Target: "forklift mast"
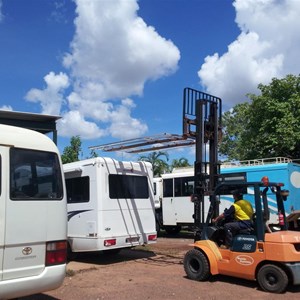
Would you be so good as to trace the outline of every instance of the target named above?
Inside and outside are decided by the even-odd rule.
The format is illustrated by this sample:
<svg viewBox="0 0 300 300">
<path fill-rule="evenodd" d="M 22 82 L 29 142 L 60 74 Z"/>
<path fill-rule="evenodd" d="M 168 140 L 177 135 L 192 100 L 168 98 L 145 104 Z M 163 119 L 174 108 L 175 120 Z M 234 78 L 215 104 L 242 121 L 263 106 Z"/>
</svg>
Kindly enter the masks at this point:
<svg viewBox="0 0 300 300">
<path fill-rule="evenodd" d="M 201 239 L 201 232 L 205 223 L 205 206 L 204 197 L 208 196 L 211 201 L 215 201 L 214 190 L 218 182 L 218 178 L 220 174 L 220 164 L 218 160 L 218 147 L 222 134 L 221 120 L 222 118 L 222 106 L 221 99 L 217 97 L 189 88 L 185 88 L 183 95 L 183 137 L 195 139 L 196 150 L 195 151 L 194 176 L 194 194 L 191 199 L 194 203 L 194 215 L 195 241 Z M 218 205 L 215 205 L 216 210 L 212 213 L 213 217 L 219 214 Z"/>
</svg>

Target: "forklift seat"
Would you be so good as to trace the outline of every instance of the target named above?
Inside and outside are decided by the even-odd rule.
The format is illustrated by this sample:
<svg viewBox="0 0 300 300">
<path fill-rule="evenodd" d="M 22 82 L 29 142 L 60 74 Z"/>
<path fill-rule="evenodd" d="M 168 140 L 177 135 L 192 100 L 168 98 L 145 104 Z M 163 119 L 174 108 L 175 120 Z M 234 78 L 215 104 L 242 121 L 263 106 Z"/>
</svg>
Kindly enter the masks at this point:
<svg viewBox="0 0 300 300">
<path fill-rule="evenodd" d="M 247 228 L 245 229 L 240 229 L 238 232 L 238 234 L 242 234 L 249 235 L 253 233 L 254 229 L 252 228 Z"/>
</svg>

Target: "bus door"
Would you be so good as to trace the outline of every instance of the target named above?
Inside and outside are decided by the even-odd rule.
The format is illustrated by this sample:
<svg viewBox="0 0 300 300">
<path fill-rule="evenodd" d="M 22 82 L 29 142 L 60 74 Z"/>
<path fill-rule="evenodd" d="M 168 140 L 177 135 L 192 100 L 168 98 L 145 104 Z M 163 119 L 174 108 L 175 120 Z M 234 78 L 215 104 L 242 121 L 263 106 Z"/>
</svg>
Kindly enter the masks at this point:
<svg viewBox="0 0 300 300">
<path fill-rule="evenodd" d="M 176 215 L 177 223 L 193 223 L 194 221 L 193 217 L 194 211 L 194 205 L 191 201 L 191 195 L 193 194 L 194 188 L 194 179 L 193 175 L 188 177 L 182 177 L 174 178 L 174 198 L 173 203 Z"/>
<path fill-rule="evenodd" d="M 165 226 L 172 225 L 177 225 L 174 199 L 174 189 L 173 178 L 169 178 L 171 179 L 163 179 L 163 192 L 162 207 L 163 225 L 167 225 Z"/>
</svg>

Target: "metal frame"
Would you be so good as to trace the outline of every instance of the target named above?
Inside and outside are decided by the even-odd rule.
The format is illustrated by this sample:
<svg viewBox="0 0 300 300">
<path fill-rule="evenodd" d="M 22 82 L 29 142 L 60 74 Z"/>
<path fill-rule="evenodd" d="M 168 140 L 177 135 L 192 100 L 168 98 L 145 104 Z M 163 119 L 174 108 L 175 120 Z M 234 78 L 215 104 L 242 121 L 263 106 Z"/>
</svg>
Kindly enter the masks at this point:
<svg viewBox="0 0 300 300">
<path fill-rule="evenodd" d="M 187 137 L 183 135 L 165 133 L 161 134 L 151 136 L 132 139 L 127 140 L 118 142 L 105 144 L 97 146 L 92 146 L 88 149 L 95 150 L 100 150 L 108 152 L 119 151 L 123 151 L 129 153 L 135 153 L 148 152 L 163 149 L 171 148 L 188 146 L 192 146 L 195 144 L 195 140 Z"/>
</svg>

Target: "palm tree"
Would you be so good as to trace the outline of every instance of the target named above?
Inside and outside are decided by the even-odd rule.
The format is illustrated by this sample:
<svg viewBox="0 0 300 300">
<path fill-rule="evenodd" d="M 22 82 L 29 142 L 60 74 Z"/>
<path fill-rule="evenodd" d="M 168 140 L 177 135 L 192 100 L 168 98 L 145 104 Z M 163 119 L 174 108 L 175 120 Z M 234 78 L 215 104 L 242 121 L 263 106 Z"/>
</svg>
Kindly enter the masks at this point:
<svg viewBox="0 0 300 300">
<path fill-rule="evenodd" d="M 173 159 L 171 165 L 171 169 L 178 168 L 187 167 L 192 166 L 189 163 L 187 158 L 182 157 L 178 159 Z"/>
<path fill-rule="evenodd" d="M 169 166 L 167 162 L 169 158 L 169 157 L 168 153 L 160 151 L 158 152 L 155 151 L 150 153 L 146 156 L 141 156 L 140 155 L 139 160 L 150 162 L 152 164 L 153 168 L 154 177 L 158 177 L 162 174 L 169 171 Z M 165 157 L 166 161 L 165 160 L 160 157 Z"/>
</svg>

